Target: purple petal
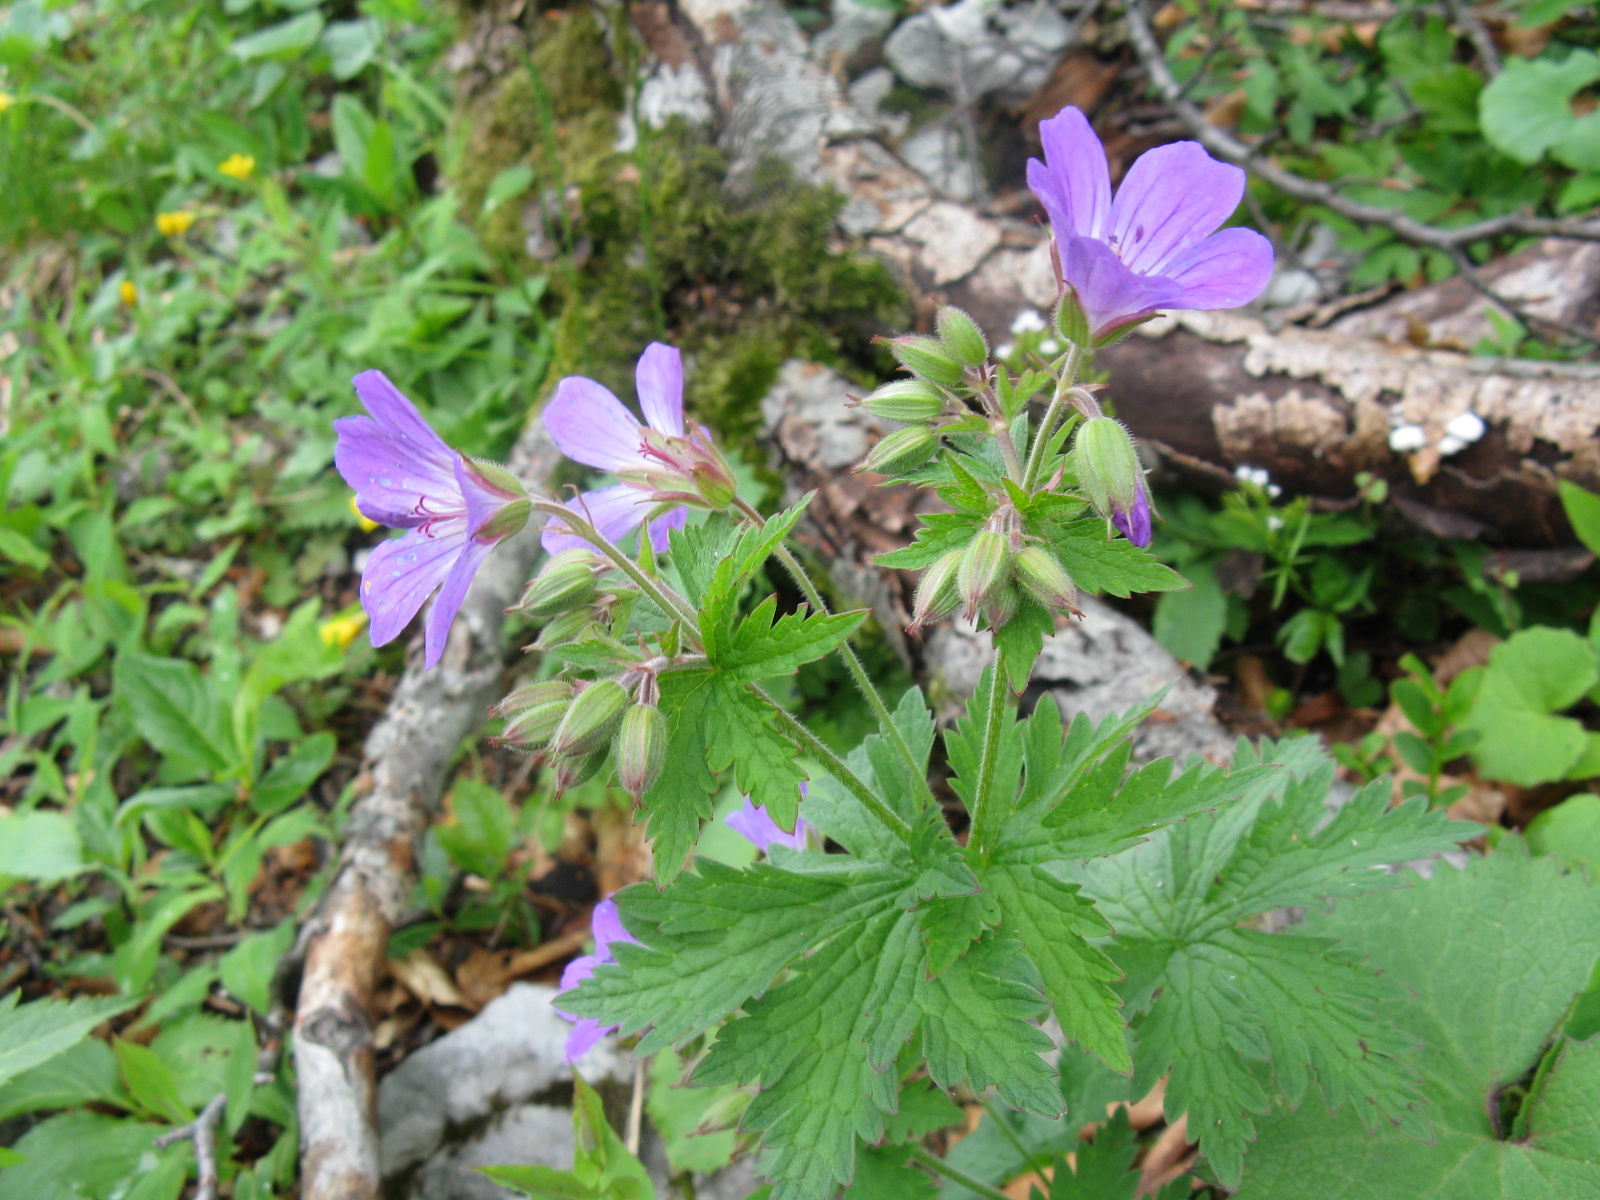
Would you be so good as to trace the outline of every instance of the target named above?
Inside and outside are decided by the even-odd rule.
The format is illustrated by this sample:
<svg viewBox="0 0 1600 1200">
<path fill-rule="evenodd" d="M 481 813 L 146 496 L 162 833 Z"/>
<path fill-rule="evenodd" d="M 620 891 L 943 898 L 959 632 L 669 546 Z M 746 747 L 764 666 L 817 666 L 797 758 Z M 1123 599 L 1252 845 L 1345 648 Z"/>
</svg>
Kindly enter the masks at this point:
<svg viewBox="0 0 1600 1200">
<path fill-rule="evenodd" d="M 668 548 L 670 531 L 684 528 L 688 514 L 688 508 L 680 505 L 650 522 L 649 528 L 652 545 L 658 553 Z"/>
<path fill-rule="evenodd" d="M 601 1025 L 597 1020 L 590 1018 L 582 1018 L 577 1020 L 566 1041 L 565 1058 L 570 1063 L 574 1063 L 617 1027 L 616 1025 Z"/>
<path fill-rule="evenodd" d="M 573 959 L 564 970 L 559 983 L 559 991 L 564 992 L 576 987 L 593 975 L 595 969 L 602 961 L 598 955 L 584 955 Z M 571 1019 L 577 1019 L 557 1006 L 553 1005 L 558 1013 Z"/>
<path fill-rule="evenodd" d="M 636 369 L 636 386 L 642 411 L 648 424 L 663 434 L 680 437 L 684 435 L 683 401 L 683 374 L 680 351 L 673 347 L 656 342 L 650 344 L 639 359 Z"/>
<path fill-rule="evenodd" d="M 1246 183 L 1243 169 L 1213 159 L 1198 142 L 1183 141 L 1151 149 L 1135 162 L 1121 184 L 1112 207 L 1109 241 L 1130 269 L 1143 275 L 1162 275 L 1186 251 L 1215 231 L 1238 207 Z"/>
<path fill-rule="evenodd" d="M 1241 228 L 1230 228 L 1215 234 L 1190 249 L 1174 263 L 1168 277 L 1185 289 L 1175 306 L 1200 310 L 1233 308 L 1250 302 L 1260 295 L 1269 281 L 1273 267 L 1274 255 L 1271 243 L 1257 231 Z"/>
<path fill-rule="evenodd" d="M 1048 213 L 1056 236 L 1063 239 L 1070 236 L 1104 237 L 1111 208 L 1111 187 L 1103 145 L 1082 112 L 1075 107 L 1066 107 L 1055 117 L 1039 123 L 1040 136 L 1046 158 L 1044 163 L 1030 158 L 1027 168 L 1027 182 Z"/>
<path fill-rule="evenodd" d="M 362 575 L 361 600 L 371 622 L 369 635 L 374 646 L 382 646 L 401 634 L 430 594 L 444 581 L 468 541 L 464 518 L 431 521 L 425 532 L 419 528 L 375 546 Z"/>
<path fill-rule="evenodd" d="M 468 538 L 445 576 L 425 623 L 425 648 L 424 669 L 431 669 L 441 656 L 447 642 L 451 626 L 477 572 L 493 551 L 497 543 Z"/>
<path fill-rule="evenodd" d="M 591 917 L 591 928 L 600 961 L 605 962 L 613 961 L 609 948 L 612 943 L 620 941 L 638 944 L 638 940 L 629 933 L 620 920 L 614 900 L 608 897 L 597 904 Z"/>
<path fill-rule="evenodd" d="M 1073 286 L 1088 319 L 1092 335 L 1096 337 L 1169 305 L 1182 296 L 1182 288 L 1164 277 L 1140 275 L 1131 270 L 1106 243 L 1083 237 L 1075 237 L 1060 242 L 1063 272 L 1067 282 Z"/>
<path fill-rule="evenodd" d="M 572 511 L 590 521 L 607 540 L 616 542 L 638 527 L 649 513 L 654 503 L 648 491 L 628 484 L 619 484 L 583 493 L 567 505 Z M 564 530 L 559 517 L 552 516 L 546 524 L 541 540 L 544 550 L 553 555 L 570 549 L 588 547 L 591 543 Z M 651 526 L 654 537 L 657 521 Z M 658 549 L 665 543 L 654 542 Z"/>
<path fill-rule="evenodd" d="M 1112 523 L 1136 546 L 1144 547 L 1149 545 L 1152 535 L 1151 511 L 1148 497 L 1142 485 L 1131 509 L 1126 511 L 1114 504 L 1111 516 Z"/>
<path fill-rule="evenodd" d="M 565 377 L 542 413 L 546 428 L 562 453 L 580 463 L 603 470 L 617 471 L 648 468 L 650 462 L 640 454 L 641 424 L 610 391 L 595 381 L 582 377 Z"/>
<path fill-rule="evenodd" d="M 372 416 L 343 417 L 333 422 L 337 435 L 334 461 L 342 477 L 357 493 L 359 508 L 368 518 L 392 527 L 411 528 L 431 517 L 456 512 L 463 507 L 454 472 L 455 454 L 433 431 L 413 405 L 379 370 L 361 372 L 353 381 L 358 395 Z"/>
<path fill-rule="evenodd" d="M 729 814 L 725 819 L 725 823 L 755 845 L 757 849 L 764 852 L 773 844 L 780 844 L 798 850 L 806 849 L 809 824 L 802 819 L 798 819 L 793 833 L 784 832 L 763 806 L 754 805 L 746 796 L 742 810 Z"/>
</svg>

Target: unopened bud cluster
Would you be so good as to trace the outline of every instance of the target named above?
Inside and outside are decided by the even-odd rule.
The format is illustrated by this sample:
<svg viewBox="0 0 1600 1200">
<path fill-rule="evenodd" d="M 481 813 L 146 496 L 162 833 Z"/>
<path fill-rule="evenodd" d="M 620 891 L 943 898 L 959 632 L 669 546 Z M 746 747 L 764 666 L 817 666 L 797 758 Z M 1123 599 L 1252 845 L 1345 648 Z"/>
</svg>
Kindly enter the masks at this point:
<svg viewBox="0 0 1600 1200">
<path fill-rule="evenodd" d="M 998 629 L 1013 617 L 1024 595 L 1049 609 L 1066 613 L 1077 613 L 1078 589 L 1053 552 L 1024 533 L 1016 509 L 1004 505 L 963 547 L 947 552 L 927 569 L 917 591 L 913 609 L 913 630 L 959 609 L 966 620 L 976 623 L 981 616 L 991 629 Z"/>
<path fill-rule="evenodd" d="M 963 400 L 984 384 L 989 349 L 985 337 L 970 316 L 955 307 L 941 307 L 936 318 L 937 337 L 910 335 L 887 341 L 896 359 L 914 378 L 890 382 L 859 402 L 872 415 L 907 426 L 888 434 L 873 447 L 857 470 L 898 477 L 922 468 L 939 451 L 941 429 L 970 422 L 972 414 Z"/>
</svg>

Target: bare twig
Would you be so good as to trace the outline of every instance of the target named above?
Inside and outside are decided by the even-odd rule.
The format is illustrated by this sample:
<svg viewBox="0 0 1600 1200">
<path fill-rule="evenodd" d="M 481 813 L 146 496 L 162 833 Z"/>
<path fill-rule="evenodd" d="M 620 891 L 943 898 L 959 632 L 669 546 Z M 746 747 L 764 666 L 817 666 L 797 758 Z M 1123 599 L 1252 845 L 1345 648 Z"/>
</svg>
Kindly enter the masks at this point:
<svg viewBox="0 0 1600 1200">
<path fill-rule="evenodd" d="M 1346 198 L 1328 183 L 1303 178 L 1262 156 L 1236 136 L 1206 121 L 1204 114 L 1182 96 L 1182 89 L 1168 67 L 1141 0 L 1128 0 L 1125 9 L 1131 41 L 1151 80 L 1192 136 L 1217 156 L 1244 167 L 1289 196 L 1325 207 L 1358 222 L 1383 226 L 1409 242 L 1447 251 L 1489 238 L 1507 235 L 1567 238 L 1600 242 L 1600 219 L 1549 219 L 1520 214 L 1508 214 L 1448 229 L 1418 221 L 1402 212 Z"/>
<path fill-rule="evenodd" d="M 216 1200 L 218 1179 L 215 1140 L 216 1128 L 225 1110 L 227 1101 L 226 1093 L 218 1093 L 205 1106 L 193 1121 L 158 1136 L 153 1144 L 159 1149 L 164 1149 L 180 1140 L 191 1140 L 194 1146 L 198 1171 L 198 1184 L 192 1200 Z"/>
<path fill-rule="evenodd" d="M 625 1142 L 630 1153 L 637 1156 L 640 1144 L 647 1063 L 647 1057 L 637 1057 L 634 1064 L 635 1068 L 631 1098 L 625 1131 Z"/>
<path fill-rule="evenodd" d="M 1501 63 L 1498 50 L 1489 32 L 1476 15 L 1469 0 L 1448 0 L 1454 22 L 1473 45 L 1486 74 L 1492 78 L 1501 73 Z"/>
<path fill-rule="evenodd" d="M 1465 251 L 1458 247 L 1452 247 L 1446 251 L 1454 261 L 1461 274 L 1471 287 L 1492 302 L 1507 310 L 1531 331 L 1538 325 L 1553 330 L 1580 343 L 1594 343 L 1597 339 L 1595 333 L 1534 313 L 1521 304 L 1496 292 L 1483 281 Z"/>
</svg>

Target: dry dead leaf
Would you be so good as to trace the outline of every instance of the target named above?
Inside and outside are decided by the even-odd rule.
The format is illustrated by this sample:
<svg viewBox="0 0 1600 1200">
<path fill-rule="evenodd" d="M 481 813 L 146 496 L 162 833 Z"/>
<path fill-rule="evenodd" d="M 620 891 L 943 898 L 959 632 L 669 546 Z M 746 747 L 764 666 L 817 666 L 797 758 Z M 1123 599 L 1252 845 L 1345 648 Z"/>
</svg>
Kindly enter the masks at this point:
<svg viewBox="0 0 1600 1200">
<path fill-rule="evenodd" d="M 1186 1133 L 1188 1115 L 1184 1114 L 1162 1131 L 1148 1149 L 1140 1166 L 1142 1178 L 1135 1196 L 1152 1195 L 1167 1183 L 1181 1175 L 1193 1162 Z"/>
<path fill-rule="evenodd" d="M 388 964 L 393 975 L 419 1000 L 432 1006 L 468 1007 L 465 998 L 441 965 L 424 949 L 417 949 L 402 960 L 390 960 Z"/>
</svg>

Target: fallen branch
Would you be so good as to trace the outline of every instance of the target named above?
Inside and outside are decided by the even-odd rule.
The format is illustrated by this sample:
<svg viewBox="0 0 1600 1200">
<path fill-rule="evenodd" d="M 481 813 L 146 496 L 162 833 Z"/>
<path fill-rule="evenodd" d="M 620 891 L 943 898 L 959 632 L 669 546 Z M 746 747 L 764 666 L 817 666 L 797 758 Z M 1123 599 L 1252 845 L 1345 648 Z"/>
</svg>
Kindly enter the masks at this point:
<svg viewBox="0 0 1600 1200">
<path fill-rule="evenodd" d="M 192 1140 L 196 1155 L 198 1174 L 197 1188 L 191 1200 L 216 1200 L 218 1180 L 215 1140 L 216 1128 L 226 1108 L 227 1100 L 226 1093 L 219 1093 L 208 1102 L 194 1120 L 157 1137 L 153 1144 L 159 1149 L 164 1149 L 181 1140 Z"/>
<path fill-rule="evenodd" d="M 422 670 L 420 638 L 410 647 L 407 665 L 384 718 L 367 739 L 364 794 L 352 806 L 336 873 L 314 917 L 302 931 L 304 966 L 293 1027 L 301 1138 L 301 1200 L 376 1200 L 380 1185 L 371 1009 L 390 930 L 409 906 L 415 882 L 416 846 L 438 807 L 450 763 L 461 742 L 481 725 L 504 671 L 500 639 L 505 608 L 517 598 L 539 551 L 536 527 L 503 542 L 477 577 L 455 622 L 442 660 L 431 672 Z M 542 490 L 560 456 L 536 419 L 519 439 L 508 464 L 529 486 Z"/>
<path fill-rule="evenodd" d="M 1201 109 L 1184 98 L 1183 88 L 1172 75 L 1140 0 L 1127 0 L 1126 15 L 1130 39 L 1153 84 L 1193 137 L 1217 156 L 1245 168 L 1291 197 L 1320 205 L 1356 221 L 1384 226 L 1411 243 L 1447 250 L 1504 235 L 1554 237 L 1600 242 L 1600 220 L 1548 219 L 1513 213 L 1447 229 L 1415 220 L 1403 212 L 1346 198 L 1326 182 L 1306 179 L 1257 154 L 1252 147 L 1225 130 L 1209 123 Z"/>
</svg>

